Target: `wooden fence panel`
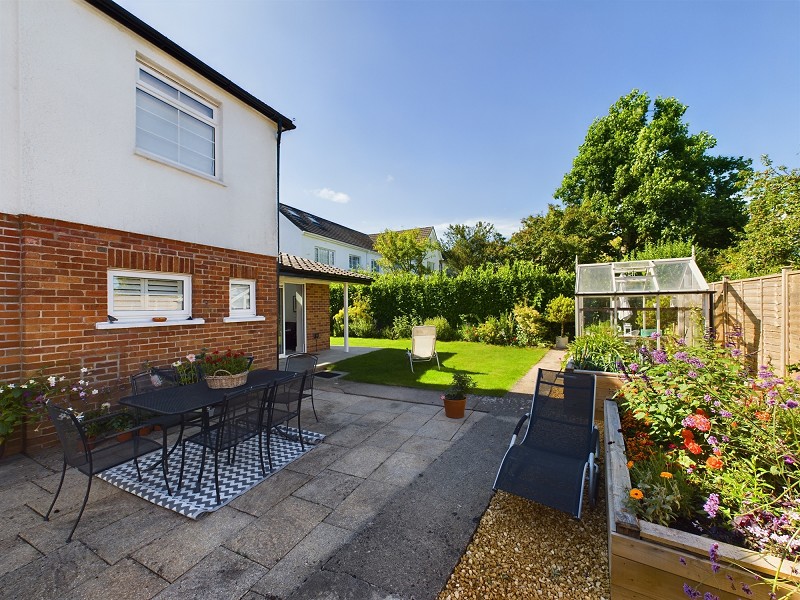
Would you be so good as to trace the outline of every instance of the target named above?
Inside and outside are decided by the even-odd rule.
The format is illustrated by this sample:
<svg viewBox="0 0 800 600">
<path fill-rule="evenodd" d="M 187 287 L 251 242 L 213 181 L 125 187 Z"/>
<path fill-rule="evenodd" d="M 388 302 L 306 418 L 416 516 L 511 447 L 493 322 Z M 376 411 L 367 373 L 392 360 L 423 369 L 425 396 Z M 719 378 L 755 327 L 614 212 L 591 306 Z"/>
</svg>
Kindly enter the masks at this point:
<svg viewBox="0 0 800 600">
<path fill-rule="evenodd" d="M 757 278 L 732 281 L 728 280 L 712 283 L 710 287 L 715 291 L 714 306 L 714 321 L 718 339 L 724 339 L 735 332 L 741 333 L 743 347 L 751 359 L 753 366 L 771 363 L 775 372 L 782 373 L 787 365 L 800 362 L 800 271 L 785 269 L 780 273 Z"/>
</svg>

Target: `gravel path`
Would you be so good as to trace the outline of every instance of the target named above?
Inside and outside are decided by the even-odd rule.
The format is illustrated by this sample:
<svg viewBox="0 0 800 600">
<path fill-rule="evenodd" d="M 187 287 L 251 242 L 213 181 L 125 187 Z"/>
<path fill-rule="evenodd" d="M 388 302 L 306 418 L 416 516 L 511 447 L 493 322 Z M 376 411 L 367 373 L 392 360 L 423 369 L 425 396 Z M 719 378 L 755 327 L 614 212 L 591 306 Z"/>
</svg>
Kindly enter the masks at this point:
<svg viewBox="0 0 800 600">
<path fill-rule="evenodd" d="M 569 515 L 501 491 L 495 494 L 482 518 L 471 543 L 439 596 L 439 600 L 469 600 L 554 598 L 582 600 L 606 600 L 610 598 L 607 539 L 607 523 L 601 458 L 600 471 L 601 483 L 597 507 L 589 508 L 585 502 L 580 522 Z"/>
</svg>

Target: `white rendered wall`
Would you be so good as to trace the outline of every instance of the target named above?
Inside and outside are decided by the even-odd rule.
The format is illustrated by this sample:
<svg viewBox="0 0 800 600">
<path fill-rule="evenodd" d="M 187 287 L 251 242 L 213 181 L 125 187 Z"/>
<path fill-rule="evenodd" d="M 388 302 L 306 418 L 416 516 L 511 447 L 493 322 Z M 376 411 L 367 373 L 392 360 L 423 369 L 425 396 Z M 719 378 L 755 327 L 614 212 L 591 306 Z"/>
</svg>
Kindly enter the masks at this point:
<svg viewBox="0 0 800 600">
<path fill-rule="evenodd" d="M 0 212 L 40 216 L 268 255 L 277 255 L 276 206 L 276 125 L 266 118 L 81 0 L 40 1 L 0 0 L 2 71 L 0 75 L 0 131 L 3 137 L 2 166 L 0 170 Z M 217 150 L 219 181 L 214 181 L 135 154 L 137 53 L 176 77 L 180 82 L 219 103 Z"/>
</svg>

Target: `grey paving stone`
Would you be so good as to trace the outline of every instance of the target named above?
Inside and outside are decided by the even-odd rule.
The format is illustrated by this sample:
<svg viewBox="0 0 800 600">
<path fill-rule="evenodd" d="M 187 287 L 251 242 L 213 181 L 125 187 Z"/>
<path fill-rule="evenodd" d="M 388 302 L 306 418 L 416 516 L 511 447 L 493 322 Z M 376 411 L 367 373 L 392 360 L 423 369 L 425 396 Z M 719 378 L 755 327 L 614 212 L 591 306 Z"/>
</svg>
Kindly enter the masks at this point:
<svg viewBox="0 0 800 600">
<path fill-rule="evenodd" d="M 429 437 L 422 437 L 415 435 L 408 439 L 399 449 L 401 452 L 413 454 L 417 454 L 434 458 L 437 457 L 450 448 L 451 442 Z"/>
<path fill-rule="evenodd" d="M 75 541 L 52 553 L 0 577 L 0 600 L 38 600 L 46 598 L 63 598 L 75 587 L 101 574 L 106 567 L 105 563 L 80 542 Z"/>
<path fill-rule="evenodd" d="M 224 544 L 228 549 L 268 568 L 272 567 L 330 513 L 330 509 L 313 502 L 294 497 L 288 497 L 274 507 L 270 511 L 247 527 L 241 530 Z"/>
<path fill-rule="evenodd" d="M 397 428 L 390 425 L 381 428 L 364 441 L 362 444 L 394 451 L 401 447 L 403 443 L 413 435 L 413 431 L 406 429 Z"/>
<path fill-rule="evenodd" d="M 379 481 L 365 480 L 334 510 L 325 518 L 325 522 L 335 526 L 347 529 L 355 532 L 371 522 L 375 516 L 394 494 L 403 489 L 402 487 Z"/>
<path fill-rule="evenodd" d="M 0 529 L 0 541 L 5 541 L 17 537 L 18 533 L 23 530 L 38 526 L 43 523 L 43 517 L 31 509 L 27 506 L 17 506 L 0 512 L 0 521 L 3 525 Z"/>
<path fill-rule="evenodd" d="M 362 445 L 352 449 L 330 465 L 328 469 L 344 473 L 365 479 L 391 455 L 392 451 L 372 446 Z"/>
<path fill-rule="evenodd" d="M 330 444 L 335 445 L 349 447 L 351 448 L 357 446 L 374 433 L 375 428 L 356 424 L 349 424 L 327 437 L 325 441 Z"/>
<path fill-rule="evenodd" d="M 431 457 L 397 451 L 391 456 L 378 468 L 371 474 L 369 478 L 374 480 L 381 481 L 399 486 L 405 486 L 410 484 L 417 479 L 434 459 Z"/>
<path fill-rule="evenodd" d="M 432 419 L 432 415 L 421 412 L 406 411 L 406 412 L 400 414 L 390 423 L 394 427 L 416 431 Z"/>
<path fill-rule="evenodd" d="M 285 600 L 402 600 L 399 596 L 395 596 L 364 581 L 346 574 L 322 570 L 312 574 L 300 589 L 289 595 Z"/>
<path fill-rule="evenodd" d="M 49 494 L 35 483 L 31 481 L 22 480 L 0 487 L 0 511 L 5 511 L 21 507 L 26 504 L 33 504 L 39 506 L 42 504 L 42 499 L 48 496 L 52 501 L 52 494 Z"/>
<path fill-rule="evenodd" d="M 363 479 L 335 471 L 325 470 L 294 493 L 294 496 L 334 509 L 361 483 Z"/>
<path fill-rule="evenodd" d="M 441 405 L 417 404 L 411 404 L 408 408 L 408 412 L 417 412 L 427 414 L 433 417 L 444 411 Z"/>
<path fill-rule="evenodd" d="M 255 516 L 260 517 L 307 482 L 311 478 L 307 474 L 295 472 L 284 468 L 242 495 L 232 501 L 229 506 Z M 316 452 L 320 448 L 316 448 L 311 452 Z"/>
<path fill-rule="evenodd" d="M 24 482 L 45 477 L 52 474 L 53 470 L 46 468 L 42 464 L 27 456 L 21 454 L 17 454 L 0 460 L 0 489 L 4 489 L 16 486 Z"/>
<path fill-rule="evenodd" d="M 297 472 L 312 476 L 316 475 L 325 469 L 329 465 L 347 452 L 348 448 L 331 444 L 326 441 L 319 445 L 299 459 L 292 462 L 283 469 L 286 470 Z"/>
<path fill-rule="evenodd" d="M 181 523 L 180 517 L 168 510 L 145 502 L 137 498 L 140 509 L 104 527 L 85 535 L 81 535 L 80 539 L 106 562 L 113 565 L 154 540 L 166 534 Z"/>
<path fill-rule="evenodd" d="M 54 509 L 62 513 L 80 509 L 87 488 L 87 476 L 74 469 L 68 469 L 61 491 Z M 43 478 L 37 479 L 35 483 L 41 488 L 24 502 L 42 516 L 46 513 L 52 501 L 59 482 L 61 472 Z M 121 490 L 95 477 L 92 483 L 89 504 L 94 503 L 101 499 L 111 495 L 124 494 Z"/>
<path fill-rule="evenodd" d="M 30 563 L 42 557 L 42 553 L 25 541 L 18 537 L 6 539 L 0 542 L 0 576 Z"/>
<path fill-rule="evenodd" d="M 66 596 L 63 600 L 83 600 L 97 598 L 112 598 L 116 600 L 145 600 L 153 597 L 167 586 L 167 582 L 131 559 L 126 559 L 107 569 L 93 578 L 75 588 Z"/>
<path fill-rule="evenodd" d="M 348 530 L 336 527 L 323 522 L 318 525 L 253 587 L 254 591 L 268 597 L 275 596 L 282 599 L 288 596 L 310 576 L 320 568 L 329 557 L 347 543 L 352 534 Z"/>
<path fill-rule="evenodd" d="M 449 442 L 462 426 L 462 421 L 445 421 L 432 419 L 417 430 L 416 435 L 418 436 L 432 438 Z"/>
<path fill-rule="evenodd" d="M 216 548 L 198 564 L 178 580 L 164 589 L 161 593 L 154 597 L 158 600 L 197 598 L 208 600 L 224 600 L 241 598 L 256 583 L 264 576 L 266 569 L 262 566 L 224 548 Z"/>
<path fill-rule="evenodd" d="M 253 522 L 256 518 L 226 506 L 215 512 L 207 515 L 196 521 L 187 521 L 156 539 L 131 555 L 136 560 L 152 571 L 171 582 L 175 581 L 228 539 Z"/>
<path fill-rule="evenodd" d="M 374 410 L 367 413 L 357 419 L 355 423 L 366 426 L 382 426 L 397 418 L 397 413 L 384 411 Z"/>
</svg>

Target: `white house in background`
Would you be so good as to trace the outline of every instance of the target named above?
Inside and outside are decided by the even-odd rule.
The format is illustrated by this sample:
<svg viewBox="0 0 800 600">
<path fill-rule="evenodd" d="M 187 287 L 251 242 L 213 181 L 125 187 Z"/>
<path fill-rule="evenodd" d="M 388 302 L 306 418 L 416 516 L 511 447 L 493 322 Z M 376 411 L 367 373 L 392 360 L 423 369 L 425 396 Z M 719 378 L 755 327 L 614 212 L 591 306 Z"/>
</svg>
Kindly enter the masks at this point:
<svg viewBox="0 0 800 600">
<path fill-rule="evenodd" d="M 377 263 L 382 256 L 374 250 L 374 242 L 379 234 L 366 234 L 285 204 L 280 204 L 280 251 L 348 271 L 360 270 L 376 272 L 380 270 Z M 432 271 L 439 271 L 444 267 L 440 250 L 436 249 L 425 257 L 426 266 Z M 420 238 L 430 238 L 434 243 L 438 241 L 433 227 L 419 228 Z"/>
</svg>

